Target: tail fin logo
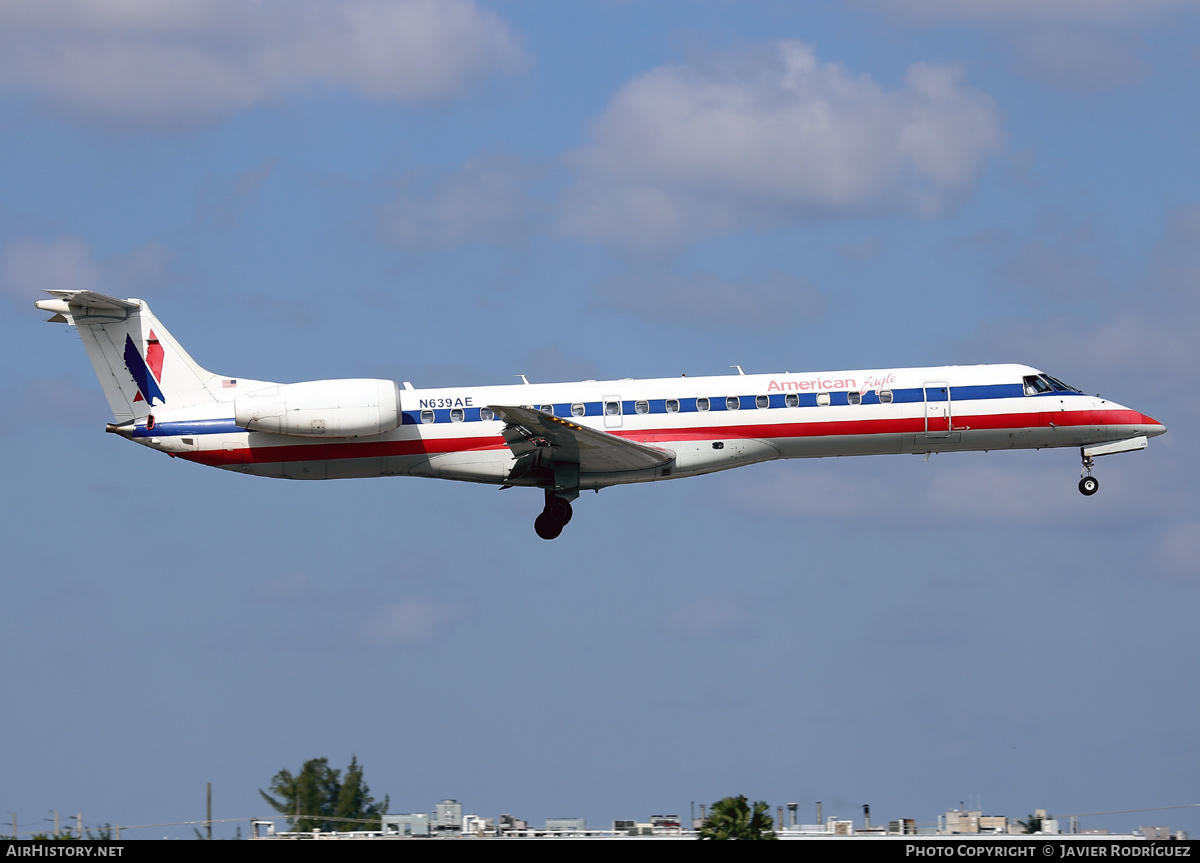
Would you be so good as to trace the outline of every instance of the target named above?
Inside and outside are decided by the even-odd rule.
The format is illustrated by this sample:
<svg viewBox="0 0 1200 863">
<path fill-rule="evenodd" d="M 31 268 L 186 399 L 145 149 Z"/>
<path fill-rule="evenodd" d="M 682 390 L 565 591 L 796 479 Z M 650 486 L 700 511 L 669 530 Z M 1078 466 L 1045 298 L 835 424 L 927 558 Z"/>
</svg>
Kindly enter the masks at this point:
<svg viewBox="0 0 1200 863">
<path fill-rule="evenodd" d="M 138 393 L 134 401 L 145 400 L 152 408 L 156 397 L 163 404 L 166 400 L 158 384 L 161 378 L 164 350 L 152 330 L 149 335 L 145 360 L 134 344 L 131 336 L 127 333 L 124 351 L 124 361 L 138 388 Z"/>
</svg>

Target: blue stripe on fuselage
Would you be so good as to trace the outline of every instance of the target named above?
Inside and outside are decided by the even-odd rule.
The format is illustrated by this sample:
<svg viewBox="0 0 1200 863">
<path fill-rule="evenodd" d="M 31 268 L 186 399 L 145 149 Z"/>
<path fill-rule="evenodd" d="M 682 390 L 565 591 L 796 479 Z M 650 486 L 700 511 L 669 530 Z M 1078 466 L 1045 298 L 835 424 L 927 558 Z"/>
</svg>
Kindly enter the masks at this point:
<svg viewBox="0 0 1200 863">
<path fill-rule="evenodd" d="M 142 425 L 134 431 L 133 437 L 141 437 L 243 433 L 247 430 L 238 426 L 232 418 L 224 419 L 166 422 L 158 424 L 149 432 Z M 951 402 L 1025 397 L 1022 384 L 1008 384 L 960 386 L 951 387 Z M 769 394 L 769 408 L 757 408 L 755 395 L 739 395 L 740 411 L 767 410 L 786 407 L 786 395 L 797 395 L 798 407 L 817 407 L 817 394 L 812 392 L 783 394 L 777 393 Z M 692 413 L 698 412 L 696 397 L 678 398 L 678 411 L 666 411 L 666 399 L 647 399 L 647 414 Z M 892 389 L 893 403 L 913 403 L 925 401 L 923 387 Z M 586 417 L 603 416 L 603 401 L 583 402 Z M 402 425 L 421 425 L 421 411 L 403 411 Z M 711 396 L 709 412 L 728 411 L 725 396 Z M 434 424 L 450 423 L 451 409 L 433 409 Z M 830 405 L 849 406 L 847 392 L 830 392 Z M 572 417 L 572 403 L 553 403 L 555 416 Z M 879 405 L 880 401 L 876 390 L 861 392 L 862 405 Z M 622 400 L 622 413 L 628 416 L 637 416 L 636 405 L 638 400 Z M 465 422 L 480 422 L 479 408 L 462 408 Z M 1042 395 L 1063 395 L 1054 391 Z"/>
<path fill-rule="evenodd" d="M 132 437 L 167 437 L 187 435 L 228 434 L 244 433 L 248 430 L 237 425 L 233 418 L 220 419 L 162 422 L 156 424 L 152 430 L 147 430 L 144 424 L 139 426 L 133 431 Z"/>
</svg>

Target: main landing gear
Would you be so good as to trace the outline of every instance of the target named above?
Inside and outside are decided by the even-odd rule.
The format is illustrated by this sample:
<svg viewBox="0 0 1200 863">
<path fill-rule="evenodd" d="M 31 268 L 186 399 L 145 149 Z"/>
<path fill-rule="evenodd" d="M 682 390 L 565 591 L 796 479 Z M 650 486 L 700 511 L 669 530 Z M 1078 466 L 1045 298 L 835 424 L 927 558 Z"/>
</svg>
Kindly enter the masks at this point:
<svg viewBox="0 0 1200 863">
<path fill-rule="evenodd" d="M 1081 479 L 1078 486 L 1081 493 L 1086 496 L 1094 495 L 1098 491 L 1099 483 L 1097 479 L 1091 475 L 1092 470 L 1094 466 L 1094 458 L 1083 453 L 1081 448 L 1081 456 L 1083 468 L 1081 475 Z"/>
<path fill-rule="evenodd" d="M 551 540 L 558 537 L 573 515 L 572 507 L 569 501 L 562 497 L 557 496 L 552 490 L 545 490 L 545 505 L 543 511 L 535 520 L 534 527 L 537 534 L 541 539 Z"/>
</svg>

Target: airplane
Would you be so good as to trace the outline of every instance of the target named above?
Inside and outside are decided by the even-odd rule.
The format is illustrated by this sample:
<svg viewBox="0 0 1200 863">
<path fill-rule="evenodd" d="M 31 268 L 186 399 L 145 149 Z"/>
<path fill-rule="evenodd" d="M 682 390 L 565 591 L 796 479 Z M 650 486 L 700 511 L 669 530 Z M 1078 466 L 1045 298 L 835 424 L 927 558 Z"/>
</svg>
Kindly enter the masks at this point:
<svg viewBox="0 0 1200 863">
<path fill-rule="evenodd" d="M 286 384 L 215 375 L 196 364 L 140 299 L 119 299 L 87 290 L 48 290 L 54 298 L 35 302 L 56 321 L 76 327 L 115 417 L 105 430 L 183 460 L 253 475 L 293 479 L 418 476 L 543 490 L 545 505 L 533 524 L 539 538 L 556 539 L 573 516 L 572 503 L 586 490 L 699 475 L 776 459 L 882 454 L 1080 447 L 1082 466 L 1079 490 L 1090 497 L 1100 485 L 1092 473 L 1095 457 L 1145 449 L 1149 438 L 1166 433 L 1165 425 L 1139 412 L 1083 392 L 1029 366 L 1012 364 L 769 374 L 736 375 L 563 383 L 513 385 L 424 389 L 379 379 L 320 380 Z"/>
</svg>

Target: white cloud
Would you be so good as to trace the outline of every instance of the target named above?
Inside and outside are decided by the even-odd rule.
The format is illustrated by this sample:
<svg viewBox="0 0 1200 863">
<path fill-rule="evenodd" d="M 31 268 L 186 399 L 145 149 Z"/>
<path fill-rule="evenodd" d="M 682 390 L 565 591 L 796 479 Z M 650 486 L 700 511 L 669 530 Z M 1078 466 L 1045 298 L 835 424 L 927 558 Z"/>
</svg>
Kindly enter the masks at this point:
<svg viewBox="0 0 1200 863">
<path fill-rule="evenodd" d="M 896 25 L 960 25 L 972 28 L 1004 48 L 1015 71 L 1043 85 L 1078 94 L 1092 94 L 1139 82 L 1157 58 L 1145 49 L 1138 35 L 1152 28 L 1171 26 L 1187 15 L 1194 15 L 1195 5 L 1187 0 L 885 0 L 873 0 L 870 5 Z"/>
<path fill-rule="evenodd" d="M 535 206 L 527 188 L 535 179 L 536 171 L 513 156 L 494 155 L 474 157 L 454 174 L 437 182 L 425 194 L 405 192 L 383 209 L 380 218 L 383 237 L 388 242 L 412 248 L 444 248 L 462 244 L 485 243 L 507 244 L 521 242 L 530 231 Z"/>
<path fill-rule="evenodd" d="M 388 605 L 383 607 L 369 617 L 360 628 L 360 636 L 369 644 L 381 647 L 405 644 L 424 644 L 432 641 L 449 626 L 468 616 L 466 611 L 458 607 L 427 600 L 415 599 Z"/>
<path fill-rule="evenodd" d="M 373 97 L 412 100 L 445 98 L 458 92 L 466 83 L 493 69 L 513 66 L 521 57 L 513 35 L 498 17 L 481 11 L 472 0 L 131 0 L 116 3 L 100 0 L 10 0 L 0 6 L 0 84 L 30 89 L 71 113 L 112 122 L 164 128 L 195 125 L 270 99 L 292 88 L 313 84 L 354 89 Z"/>
<path fill-rule="evenodd" d="M 967 20 L 1012 21 L 1116 22 L 1145 17 L 1150 13 L 1186 5 L 1186 0 L 887 0 L 875 4 L 893 13 L 902 12 L 921 16 Z"/>
<path fill-rule="evenodd" d="M 128 296 L 148 287 L 161 285 L 168 276 L 169 254 L 165 248 L 152 242 L 124 254 L 101 260 L 96 258 L 88 244 L 76 237 L 64 237 L 49 242 L 21 239 L 8 243 L 0 253 L 0 291 L 19 303 L 44 298 L 43 291 L 47 289 L 66 290 L 95 290 L 113 295 Z"/>
<path fill-rule="evenodd" d="M 784 328 L 794 326 L 798 321 L 819 319 L 825 312 L 825 301 L 822 295 L 804 279 L 774 270 L 759 278 L 750 277 L 730 281 L 709 273 L 682 274 L 652 271 L 610 277 L 600 282 L 596 289 L 596 304 L 601 307 L 618 310 L 658 323 L 684 323 L 723 327 Z"/>
<path fill-rule="evenodd" d="M 1072 27 L 1068 29 L 1038 29 L 1015 36 L 1014 43 L 1018 70 L 1031 77 L 1064 90 L 1085 93 L 1101 92 L 1141 80 L 1146 74 L 1146 67 L 1120 38 L 1114 35 Z"/>
<path fill-rule="evenodd" d="M 922 63 L 909 67 L 903 88 L 889 91 L 867 76 L 854 76 L 836 64 L 820 63 L 809 45 L 787 40 L 719 59 L 708 66 L 669 66 L 657 68 L 625 85 L 594 126 L 594 142 L 571 155 L 581 177 L 568 202 L 565 227 L 587 238 L 646 248 L 682 241 L 697 234 L 811 218 L 902 210 L 929 215 L 943 210 L 969 193 L 988 153 L 1001 146 L 1000 120 L 990 98 L 961 84 L 956 70 Z"/>
<path fill-rule="evenodd" d="M 76 238 L 61 238 L 47 244 L 27 239 L 16 240 L 6 246 L 0 259 L 0 282 L 6 294 L 16 299 L 24 298 L 41 299 L 43 289 L 74 290 L 94 290 L 99 283 L 99 268 L 87 244 Z"/>
</svg>

